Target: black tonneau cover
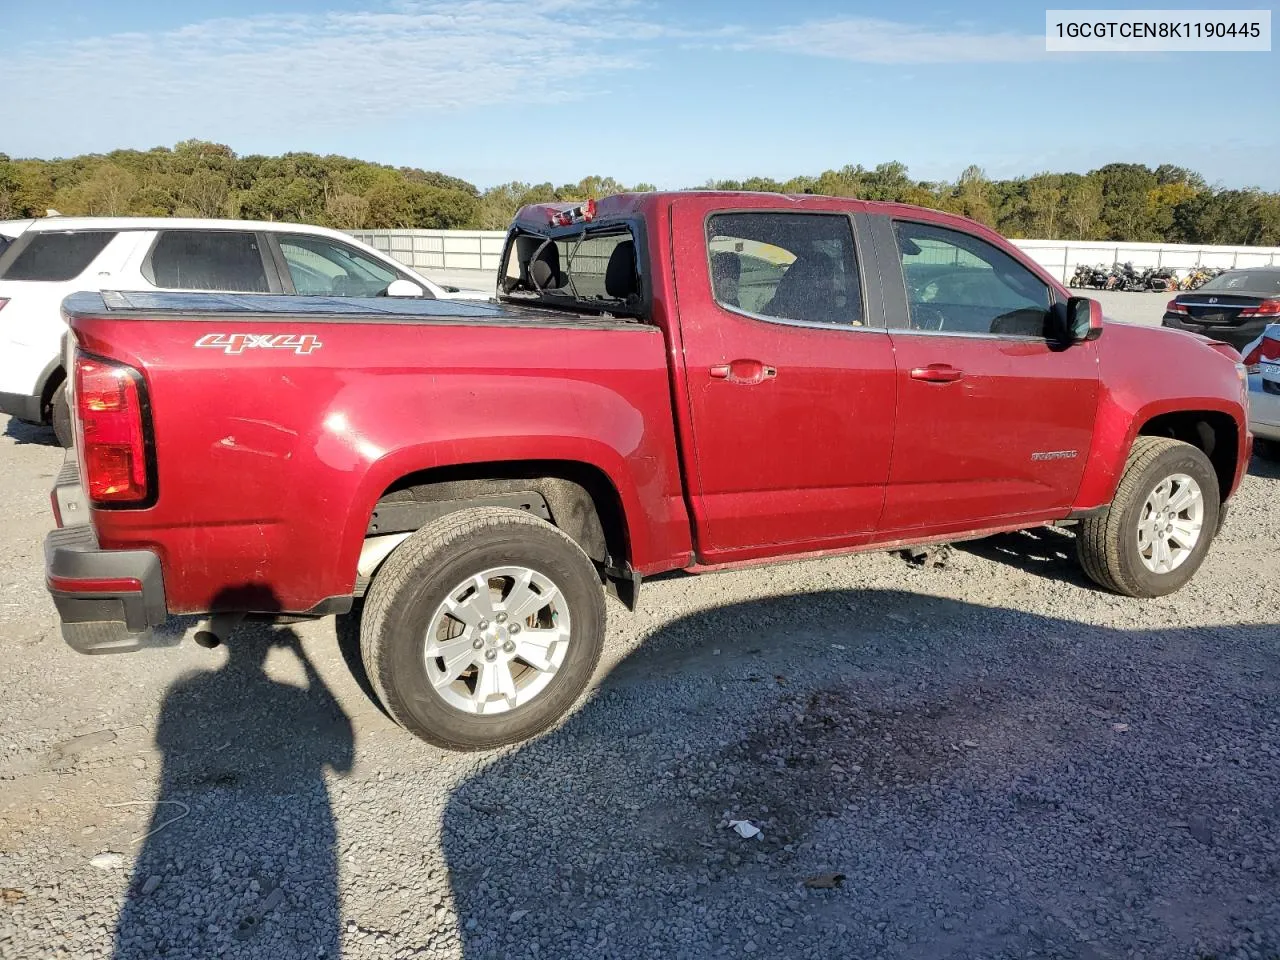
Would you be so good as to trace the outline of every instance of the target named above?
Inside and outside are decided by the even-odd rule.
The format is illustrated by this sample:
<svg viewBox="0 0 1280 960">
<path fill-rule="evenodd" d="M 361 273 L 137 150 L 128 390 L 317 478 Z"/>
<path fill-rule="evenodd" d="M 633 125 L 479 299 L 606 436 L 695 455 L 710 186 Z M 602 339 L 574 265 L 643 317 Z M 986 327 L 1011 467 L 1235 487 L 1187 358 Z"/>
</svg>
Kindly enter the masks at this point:
<svg viewBox="0 0 1280 960">
<path fill-rule="evenodd" d="M 110 316 L 122 319 L 157 319 L 178 318 L 194 320 L 241 318 L 274 319 L 303 319 L 314 322 L 373 323 L 427 323 L 464 322 L 500 325 L 631 326 L 642 325 L 634 319 L 486 301 L 376 297 L 369 298 L 196 292 L 105 291 L 73 293 L 64 299 L 61 312 L 69 319 L 79 316 Z"/>
</svg>

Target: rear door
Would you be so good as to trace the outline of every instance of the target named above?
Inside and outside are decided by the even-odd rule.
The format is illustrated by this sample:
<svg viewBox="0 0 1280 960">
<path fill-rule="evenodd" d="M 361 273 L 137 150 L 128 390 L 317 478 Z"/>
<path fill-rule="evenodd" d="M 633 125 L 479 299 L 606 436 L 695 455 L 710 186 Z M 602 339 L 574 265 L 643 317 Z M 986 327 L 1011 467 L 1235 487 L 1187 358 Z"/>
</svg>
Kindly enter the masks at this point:
<svg viewBox="0 0 1280 960">
<path fill-rule="evenodd" d="M 898 408 L 893 456 L 882 527 L 910 535 L 971 529 L 1018 517 L 1042 517 L 1066 512 L 1074 500 L 1090 449 L 1098 401 L 1099 378 L 1096 347 L 1090 342 L 1065 347 L 1048 336 L 1048 312 L 1058 293 L 1026 265 L 984 237 L 937 222 L 896 220 L 878 215 L 870 218 L 885 287 L 886 317 L 897 358 Z"/>
<path fill-rule="evenodd" d="M 749 208 L 728 211 L 717 198 L 693 197 L 673 202 L 672 234 L 686 395 L 692 436 L 685 453 L 700 559 L 719 562 L 830 547 L 866 538 L 879 522 L 889 470 L 895 392 L 892 347 L 882 321 L 878 282 L 855 238 L 854 218 L 838 210 Z"/>
</svg>

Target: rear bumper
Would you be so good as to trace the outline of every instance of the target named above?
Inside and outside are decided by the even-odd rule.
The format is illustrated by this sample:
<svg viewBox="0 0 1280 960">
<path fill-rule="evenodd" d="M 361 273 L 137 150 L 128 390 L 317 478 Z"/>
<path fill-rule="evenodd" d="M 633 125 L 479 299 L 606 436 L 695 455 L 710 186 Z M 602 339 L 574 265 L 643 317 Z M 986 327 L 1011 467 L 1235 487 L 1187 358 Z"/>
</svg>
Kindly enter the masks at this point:
<svg viewBox="0 0 1280 960">
<path fill-rule="evenodd" d="M 153 644 L 153 629 L 168 619 L 160 561 L 150 550 L 101 550 L 87 514 L 72 451 L 55 481 L 53 500 L 59 524 L 68 521 L 72 523 L 49 532 L 44 543 L 46 584 L 61 620 L 61 632 L 66 643 L 78 652 L 89 654 L 134 651 Z"/>
<path fill-rule="evenodd" d="M 41 397 L 22 394 L 0 392 L 0 412 L 24 421 L 40 423 L 43 415 Z"/>
</svg>

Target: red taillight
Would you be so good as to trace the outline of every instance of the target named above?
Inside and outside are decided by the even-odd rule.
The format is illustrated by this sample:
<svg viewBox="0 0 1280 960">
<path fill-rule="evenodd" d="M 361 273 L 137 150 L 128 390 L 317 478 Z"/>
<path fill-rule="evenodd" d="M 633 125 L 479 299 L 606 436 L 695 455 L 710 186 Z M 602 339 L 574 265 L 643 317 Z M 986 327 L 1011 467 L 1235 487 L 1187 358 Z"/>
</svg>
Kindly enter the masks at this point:
<svg viewBox="0 0 1280 960">
<path fill-rule="evenodd" d="M 1175 299 L 1168 302 L 1165 310 L 1168 312 L 1184 315 L 1188 314 L 1188 309 Z"/>
<path fill-rule="evenodd" d="M 1243 308 L 1238 315 L 1242 318 L 1250 317 L 1280 316 L 1280 299 L 1267 299 L 1255 307 Z"/>
<path fill-rule="evenodd" d="M 149 469 L 143 388 L 140 373 L 126 365 L 91 357 L 77 356 L 75 367 L 75 397 L 88 497 L 96 505 L 145 505 L 153 496 L 154 491 Z"/>
<path fill-rule="evenodd" d="M 6 306 L 9 301 L 9 298 L 0 298 L 0 311 Z"/>
</svg>

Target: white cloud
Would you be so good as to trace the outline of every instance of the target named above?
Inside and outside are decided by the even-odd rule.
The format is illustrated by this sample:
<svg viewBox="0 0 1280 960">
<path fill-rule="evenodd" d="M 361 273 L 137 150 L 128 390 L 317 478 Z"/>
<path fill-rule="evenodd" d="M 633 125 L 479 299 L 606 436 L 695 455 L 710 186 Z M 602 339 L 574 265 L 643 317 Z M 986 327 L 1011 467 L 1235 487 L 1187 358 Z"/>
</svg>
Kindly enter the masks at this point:
<svg viewBox="0 0 1280 960">
<path fill-rule="evenodd" d="M 944 29 L 878 19 L 842 17 L 801 23 L 756 36 L 745 36 L 730 42 L 732 49 L 743 51 L 769 51 L 882 64 L 1013 62 L 1031 61 L 1045 57 L 1044 35 L 1007 32 L 985 32 L 963 24 Z"/>
<path fill-rule="evenodd" d="M 429 117 L 502 107 L 494 122 L 509 133 L 517 116 L 532 136 L 546 134 L 574 111 L 554 110 L 555 104 L 604 94 L 615 77 L 644 71 L 663 44 L 742 51 L 744 69 L 752 69 L 751 54 L 767 52 L 875 63 L 911 63 L 1023 61 L 1043 55 L 1043 37 L 982 31 L 968 26 L 940 29 L 876 19 L 840 18 L 783 26 L 766 34 L 734 23 L 703 30 L 657 18 L 651 5 L 630 0 L 389 0 L 374 11 L 273 14 L 205 20 L 167 31 L 121 33 L 67 42 L 12 44 L 0 60 L 0 131 L 10 152 L 47 154 L 86 144 L 141 145 L 197 136 L 239 144 L 249 140 L 292 143 L 302 147 L 393 121 L 413 126 L 420 142 Z"/>
<path fill-rule="evenodd" d="M 50 116 L 65 123 L 114 117 L 121 125 L 133 125 L 139 116 L 239 121 L 248 127 L 350 126 L 355 120 L 418 116 L 423 112 L 510 103 L 526 105 L 535 113 L 540 103 L 574 98 L 596 90 L 586 79 L 637 66 L 636 41 L 655 37 L 656 27 L 596 0 L 557 0 L 547 3 L 476 0 L 454 3 L 432 0 L 397 4 L 377 12 L 333 12 L 310 15 L 265 15 L 207 20 L 165 32 L 116 34 L 67 43 L 12 46 L 0 65 L 0 88 L 7 91 L 0 109 L 0 124 L 48 122 Z"/>
</svg>

